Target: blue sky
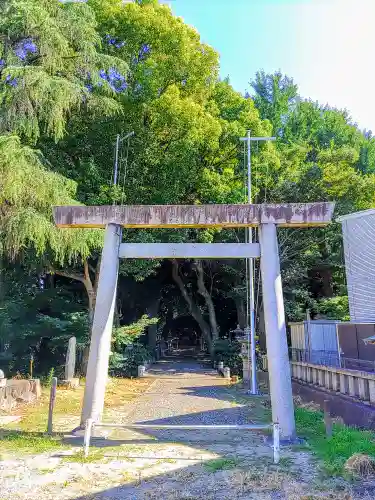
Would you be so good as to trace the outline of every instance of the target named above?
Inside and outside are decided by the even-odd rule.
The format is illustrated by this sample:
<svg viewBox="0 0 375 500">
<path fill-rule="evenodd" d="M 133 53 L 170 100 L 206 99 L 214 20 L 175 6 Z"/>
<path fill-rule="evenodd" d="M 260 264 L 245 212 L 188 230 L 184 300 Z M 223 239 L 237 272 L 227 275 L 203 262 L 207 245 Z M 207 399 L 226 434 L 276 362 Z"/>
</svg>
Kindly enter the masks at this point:
<svg viewBox="0 0 375 500">
<path fill-rule="evenodd" d="M 361 127 L 375 131 L 375 0 L 170 0 L 169 4 L 174 12 L 199 31 L 203 41 L 213 46 L 221 55 L 221 76 L 230 76 L 231 82 L 236 89 L 242 92 L 249 88 L 249 82 L 259 68 L 271 73 L 279 69 L 293 78 L 298 85 L 302 96 L 341 108 L 347 108 L 353 119 Z"/>
</svg>

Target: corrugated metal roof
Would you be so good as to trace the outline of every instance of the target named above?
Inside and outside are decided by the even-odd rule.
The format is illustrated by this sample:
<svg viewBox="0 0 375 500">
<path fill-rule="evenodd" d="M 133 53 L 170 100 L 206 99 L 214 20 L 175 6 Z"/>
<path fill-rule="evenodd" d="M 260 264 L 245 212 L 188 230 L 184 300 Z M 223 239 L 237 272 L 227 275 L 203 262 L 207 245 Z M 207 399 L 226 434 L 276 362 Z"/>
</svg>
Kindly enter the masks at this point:
<svg viewBox="0 0 375 500">
<path fill-rule="evenodd" d="M 347 282 L 349 302 L 350 316 L 352 322 L 375 322 L 375 209 L 362 212 L 358 212 L 356 217 L 349 217 L 342 221 L 342 225 Z"/>
<path fill-rule="evenodd" d="M 353 219 L 357 218 L 364 217 L 375 214 L 375 209 L 370 209 L 362 211 L 361 211 L 337 217 L 336 220 L 336 221 L 341 222 L 349 219 Z"/>
</svg>

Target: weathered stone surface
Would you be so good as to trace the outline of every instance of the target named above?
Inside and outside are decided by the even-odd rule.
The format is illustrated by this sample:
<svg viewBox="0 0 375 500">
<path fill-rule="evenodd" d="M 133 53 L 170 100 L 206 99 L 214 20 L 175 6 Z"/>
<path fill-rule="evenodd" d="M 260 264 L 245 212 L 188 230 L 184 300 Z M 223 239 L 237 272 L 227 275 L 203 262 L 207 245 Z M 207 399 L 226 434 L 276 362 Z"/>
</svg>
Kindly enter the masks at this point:
<svg viewBox="0 0 375 500">
<path fill-rule="evenodd" d="M 0 409 L 9 412 L 19 404 L 32 402 L 39 398 L 41 394 L 40 379 L 23 380 L 8 379 L 5 387 L 0 387 Z"/>
<path fill-rule="evenodd" d="M 35 394 L 37 400 L 41 395 L 42 393 L 40 381 L 39 379 L 30 379 L 29 381 L 31 385 L 31 392 Z"/>
<path fill-rule="evenodd" d="M 67 352 L 66 356 L 65 371 L 65 379 L 68 380 L 73 379 L 75 374 L 76 354 L 76 338 L 72 336 L 69 340 Z"/>
<path fill-rule="evenodd" d="M 196 205 L 112 206 L 62 206 L 54 207 L 54 217 L 57 227 L 103 227 L 111 223 L 133 228 L 158 227 L 243 227 L 256 226 L 262 223 L 274 223 L 281 226 L 319 226 L 328 224 L 331 220 L 335 203 L 320 202 L 316 203 L 296 204 L 232 205 Z"/>
<path fill-rule="evenodd" d="M 59 380 L 58 382 L 58 386 L 67 389 L 75 389 L 79 387 L 79 378 L 72 378 L 68 380 Z"/>
</svg>

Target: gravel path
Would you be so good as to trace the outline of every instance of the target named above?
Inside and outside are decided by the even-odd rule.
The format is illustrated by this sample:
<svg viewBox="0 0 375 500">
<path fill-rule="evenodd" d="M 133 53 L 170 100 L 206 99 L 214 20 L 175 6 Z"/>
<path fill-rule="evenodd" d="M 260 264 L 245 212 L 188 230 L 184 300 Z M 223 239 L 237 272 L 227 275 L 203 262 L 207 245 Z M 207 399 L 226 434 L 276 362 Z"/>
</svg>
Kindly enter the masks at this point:
<svg viewBox="0 0 375 500">
<path fill-rule="evenodd" d="M 148 376 L 153 377 L 155 380 L 148 390 L 136 400 L 129 405 L 125 416 L 121 417 L 122 421 L 135 423 L 176 424 L 241 424 L 251 422 L 251 414 L 248 408 L 236 405 L 233 397 L 228 388 L 228 381 L 218 376 L 216 371 L 204 368 L 194 362 L 161 362 L 148 372 Z"/>
</svg>

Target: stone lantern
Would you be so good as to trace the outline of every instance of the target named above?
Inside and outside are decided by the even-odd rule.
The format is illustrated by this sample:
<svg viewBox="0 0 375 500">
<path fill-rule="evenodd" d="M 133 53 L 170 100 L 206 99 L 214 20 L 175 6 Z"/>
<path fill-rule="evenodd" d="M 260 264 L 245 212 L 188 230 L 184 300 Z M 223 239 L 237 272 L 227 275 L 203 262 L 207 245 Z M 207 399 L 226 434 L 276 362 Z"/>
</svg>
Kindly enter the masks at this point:
<svg viewBox="0 0 375 500">
<path fill-rule="evenodd" d="M 250 328 L 246 327 L 243 332 L 242 338 L 237 338 L 241 345 L 241 355 L 243 362 L 243 380 L 249 382 L 251 378 L 251 374 L 250 351 Z"/>
<path fill-rule="evenodd" d="M 240 341 L 240 340 L 244 335 L 244 330 L 240 328 L 240 326 L 238 323 L 236 329 L 230 331 L 231 337 L 232 340 L 236 340 Z"/>
</svg>

